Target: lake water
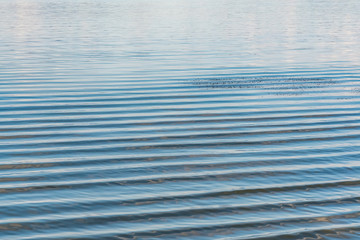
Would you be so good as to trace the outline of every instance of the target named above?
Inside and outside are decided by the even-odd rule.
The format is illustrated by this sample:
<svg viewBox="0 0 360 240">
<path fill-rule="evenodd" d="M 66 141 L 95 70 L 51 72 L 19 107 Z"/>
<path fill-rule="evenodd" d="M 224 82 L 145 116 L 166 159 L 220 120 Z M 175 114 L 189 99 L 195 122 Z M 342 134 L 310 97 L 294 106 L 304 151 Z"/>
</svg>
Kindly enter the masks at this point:
<svg viewBox="0 0 360 240">
<path fill-rule="evenodd" d="M 192 239 L 196 240 L 229 239 L 360 239 L 360 0 L 293 0 L 105 0 L 0 0 L 0 240 L 30 239 L 34 240 L 57 239 Z"/>
</svg>

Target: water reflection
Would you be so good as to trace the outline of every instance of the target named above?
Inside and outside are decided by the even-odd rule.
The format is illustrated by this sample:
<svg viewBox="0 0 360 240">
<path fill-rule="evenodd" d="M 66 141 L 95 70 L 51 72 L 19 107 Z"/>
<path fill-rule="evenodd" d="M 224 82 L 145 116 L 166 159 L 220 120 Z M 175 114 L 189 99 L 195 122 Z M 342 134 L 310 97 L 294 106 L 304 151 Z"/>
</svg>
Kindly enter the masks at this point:
<svg viewBox="0 0 360 240">
<path fill-rule="evenodd" d="M 271 93 L 274 94 L 293 94 L 297 95 L 306 93 L 309 89 L 314 90 L 314 89 L 318 90 L 322 88 L 327 87 L 335 83 L 334 79 L 303 77 L 296 77 L 286 76 L 282 77 L 277 76 L 273 77 L 251 77 L 229 78 L 198 79 L 195 79 L 193 82 L 195 86 L 208 88 L 209 89 L 224 88 L 234 88 L 263 89 L 272 90 Z"/>
</svg>

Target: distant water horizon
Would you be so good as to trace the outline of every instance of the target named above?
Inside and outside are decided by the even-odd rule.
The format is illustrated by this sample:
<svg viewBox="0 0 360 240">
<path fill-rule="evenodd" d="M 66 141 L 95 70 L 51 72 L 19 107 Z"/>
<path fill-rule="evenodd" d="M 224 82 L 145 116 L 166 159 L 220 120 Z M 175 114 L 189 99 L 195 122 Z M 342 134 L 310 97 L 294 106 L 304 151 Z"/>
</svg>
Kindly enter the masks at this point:
<svg viewBox="0 0 360 240">
<path fill-rule="evenodd" d="M 185 0 L 108 0 L 0 0 L 0 240 L 97 239 L 164 239 L 223 240 L 360 239 L 360 58 L 360 1 L 325 0 L 321 1 Z"/>
</svg>

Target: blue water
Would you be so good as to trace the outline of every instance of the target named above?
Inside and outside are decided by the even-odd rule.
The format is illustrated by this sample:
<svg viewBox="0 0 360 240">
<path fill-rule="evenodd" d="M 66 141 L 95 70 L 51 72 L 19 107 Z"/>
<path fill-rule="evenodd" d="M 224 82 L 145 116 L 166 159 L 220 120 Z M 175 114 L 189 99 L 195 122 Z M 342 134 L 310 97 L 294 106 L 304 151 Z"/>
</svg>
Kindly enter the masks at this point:
<svg viewBox="0 0 360 240">
<path fill-rule="evenodd" d="M 35 240 L 54 239 L 223 239 L 287 239 L 360 239 L 360 2 L 356 0 L 287 1 L 283 0 L 197 0 L 0 0 L 0 240 L 29 239 Z"/>
</svg>

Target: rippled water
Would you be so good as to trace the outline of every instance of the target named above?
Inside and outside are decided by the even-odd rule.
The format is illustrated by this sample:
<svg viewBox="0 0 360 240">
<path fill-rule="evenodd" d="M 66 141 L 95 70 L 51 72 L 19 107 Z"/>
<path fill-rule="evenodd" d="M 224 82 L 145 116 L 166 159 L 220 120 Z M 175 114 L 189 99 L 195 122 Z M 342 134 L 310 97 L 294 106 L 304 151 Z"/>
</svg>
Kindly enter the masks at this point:
<svg viewBox="0 0 360 240">
<path fill-rule="evenodd" d="M 107 0 L 0 0 L 0 240 L 27 239 L 195 239 L 360 239 L 360 2 L 356 0 L 287 1 L 247 0 Z"/>
</svg>

